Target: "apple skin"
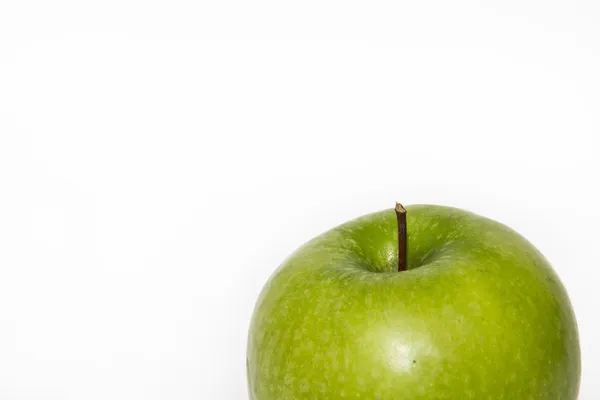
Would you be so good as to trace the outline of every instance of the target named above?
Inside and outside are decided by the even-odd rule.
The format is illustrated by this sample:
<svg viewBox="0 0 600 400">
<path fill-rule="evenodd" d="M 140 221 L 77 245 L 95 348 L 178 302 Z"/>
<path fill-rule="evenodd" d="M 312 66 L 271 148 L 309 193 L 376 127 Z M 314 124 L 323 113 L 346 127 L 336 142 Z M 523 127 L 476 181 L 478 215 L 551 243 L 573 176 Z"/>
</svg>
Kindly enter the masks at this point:
<svg viewBox="0 0 600 400">
<path fill-rule="evenodd" d="M 495 221 L 455 208 L 427 205 L 407 206 L 408 244 L 408 271 L 397 272 L 397 220 L 393 209 L 366 215 L 337 227 L 309 241 L 290 256 L 270 278 L 258 299 L 251 322 L 247 352 L 249 394 L 251 400 L 395 400 L 406 399 L 575 400 L 578 394 L 580 375 L 580 351 L 576 321 L 567 293 L 549 263 L 537 249 L 518 233 Z"/>
</svg>

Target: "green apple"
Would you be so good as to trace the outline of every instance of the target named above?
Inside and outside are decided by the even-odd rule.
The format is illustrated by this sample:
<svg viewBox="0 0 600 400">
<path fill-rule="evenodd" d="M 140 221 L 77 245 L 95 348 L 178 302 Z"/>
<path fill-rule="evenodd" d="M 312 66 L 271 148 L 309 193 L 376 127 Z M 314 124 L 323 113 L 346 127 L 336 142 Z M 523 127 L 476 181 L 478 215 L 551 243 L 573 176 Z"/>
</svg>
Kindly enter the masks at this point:
<svg viewBox="0 0 600 400">
<path fill-rule="evenodd" d="M 399 214 L 390 209 L 364 216 L 337 227 L 311 240 L 290 256 L 268 281 L 257 302 L 250 326 L 247 355 L 249 393 L 252 400 L 407 400 L 411 399 L 574 400 L 578 395 L 580 375 L 580 352 L 576 320 L 564 287 L 544 256 L 522 236 L 502 224 L 460 209 L 428 205 L 409 206 L 405 215 L 407 238 L 403 243 Z M 404 271 L 399 254 L 406 254 Z"/>
</svg>

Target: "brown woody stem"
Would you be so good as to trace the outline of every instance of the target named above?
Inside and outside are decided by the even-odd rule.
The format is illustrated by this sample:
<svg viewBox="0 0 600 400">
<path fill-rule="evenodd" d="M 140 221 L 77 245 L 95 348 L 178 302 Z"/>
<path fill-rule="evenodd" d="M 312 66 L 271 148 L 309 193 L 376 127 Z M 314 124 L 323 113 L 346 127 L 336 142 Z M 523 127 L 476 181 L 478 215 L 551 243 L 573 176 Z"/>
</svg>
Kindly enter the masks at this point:
<svg viewBox="0 0 600 400">
<path fill-rule="evenodd" d="M 407 231 L 406 214 L 406 210 L 400 203 L 396 203 L 395 211 L 396 213 L 398 224 L 398 272 L 407 271 Z"/>
</svg>

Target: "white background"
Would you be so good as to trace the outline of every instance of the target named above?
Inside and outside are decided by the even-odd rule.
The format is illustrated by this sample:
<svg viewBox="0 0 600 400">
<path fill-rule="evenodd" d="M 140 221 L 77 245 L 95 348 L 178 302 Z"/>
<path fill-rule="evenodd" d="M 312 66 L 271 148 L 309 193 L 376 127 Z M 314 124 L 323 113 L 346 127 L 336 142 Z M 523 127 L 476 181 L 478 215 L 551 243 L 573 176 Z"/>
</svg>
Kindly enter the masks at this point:
<svg viewBox="0 0 600 400">
<path fill-rule="evenodd" d="M 579 322 L 583 359 L 582 400 L 600 399 L 599 260 L 600 194 L 598 188 L 600 137 L 600 2 L 564 0 L 416 1 L 361 2 L 353 1 L 4 1 L 0 2 L 0 400 L 246 399 L 245 341 L 253 304 L 264 282 L 281 261 L 300 244 L 319 233 L 356 216 L 403 203 L 437 203 L 465 208 L 504 222 L 525 235 L 550 259 L 569 291 Z"/>
</svg>

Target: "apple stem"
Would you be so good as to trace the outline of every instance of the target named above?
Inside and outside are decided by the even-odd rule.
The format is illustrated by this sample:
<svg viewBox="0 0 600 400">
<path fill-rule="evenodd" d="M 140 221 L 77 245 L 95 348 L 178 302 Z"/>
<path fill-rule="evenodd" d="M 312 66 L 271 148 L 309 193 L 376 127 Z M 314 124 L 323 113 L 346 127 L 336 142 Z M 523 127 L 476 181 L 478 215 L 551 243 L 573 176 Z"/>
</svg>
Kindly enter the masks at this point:
<svg viewBox="0 0 600 400">
<path fill-rule="evenodd" d="M 397 217 L 398 225 L 398 272 L 407 271 L 407 232 L 406 213 L 406 209 L 400 203 L 396 202 L 395 212 Z"/>
</svg>

